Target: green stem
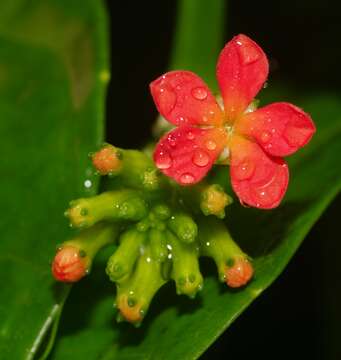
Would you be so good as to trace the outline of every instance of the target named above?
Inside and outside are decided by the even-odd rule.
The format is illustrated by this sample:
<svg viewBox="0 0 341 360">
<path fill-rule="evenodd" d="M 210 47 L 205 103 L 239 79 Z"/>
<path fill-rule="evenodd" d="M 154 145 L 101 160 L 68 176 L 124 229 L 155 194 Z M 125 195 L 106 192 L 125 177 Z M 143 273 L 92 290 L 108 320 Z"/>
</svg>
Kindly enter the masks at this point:
<svg viewBox="0 0 341 360">
<path fill-rule="evenodd" d="M 137 259 L 141 252 L 142 247 L 145 242 L 146 238 L 146 233 L 138 231 L 136 228 L 131 228 L 121 235 L 120 240 L 120 244 L 115 252 L 109 259 L 107 265 L 106 272 L 110 279 L 115 282 L 121 282 L 130 276 L 132 272 Z"/>
<path fill-rule="evenodd" d="M 99 223 L 91 227 L 82 231 L 74 238 L 63 243 L 63 246 L 68 245 L 74 246 L 78 248 L 82 252 L 82 256 L 86 256 L 90 259 L 94 259 L 93 258 L 101 248 L 115 241 L 119 233 L 120 228 L 120 224 L 116 223 Z"/>
<path fill-rule="evenodd" d="M 168 228 L 182 241 L 186 243 L 192 243 L 196 239 L 198 231 L 197 224 L 193 220 L 191 216 L 182 211 L 178 211 L 173 214 L 168 222 Z"/>
<path fill-rule="evenodd" d="M 161 263 L 157 261 L 153 260 L 151 251 L 149 246 L 144 247 L 143 255 L 140 256 L 137 262 L 136 268 L 132 276 L 123 283 L 118 285 L 117 304 L 122 316 L 127 320 L 136 324 L 139 325 L 146 313 L 149 307 L 151 301 L 157 291 L 165 282 L 161 275 Z"/>
<path fill-rule="evenodd" d="M 178 239 L 169 231 L 167 233 L 168 245 L 172 257 L 173 265 L 171 277 L 176 283 L 177 293 L 180 294 L 185 294 L 191 297 L 194 297 L 198 291 L 202 289 L 203 283 L 203 278 L 200 272 L 198 259 L 199 253 L 197 249 L 197 244 L 188 244 L 184 243 Z"/>
<path fill-rule="evenodd" d="M 71 207 L 67 210 L 66 214 L 69 218 L 72 226 L 79 227 L 88 227 L 100 221 L 105 220 L 117 221 L 122 220 L 129 220 L 136 221 L 140 220 L 146 216 L 148 212 L 148 206 L 141 192 L 134 190 L 125 189 L 123 190 L 118 190 L 105 192 L 97 196 L 75 200 L 70 203 Z"/>
<path fill-rule="evenodd" d="M 243 258 L 247 258 L 247 256 L 233 240 L 231 236 L 223 222 L 213 217 L 201 217 L 198 221 L 199 226 L 198 239 L 200 246 L 200 251 L 202 255 L 210 257 L 215 261 L 221 281 L 225 281 L 226 274 L 225 276 L 226 267 L 231 267 L 236 259 L 241 257 Z"/>
</svg>

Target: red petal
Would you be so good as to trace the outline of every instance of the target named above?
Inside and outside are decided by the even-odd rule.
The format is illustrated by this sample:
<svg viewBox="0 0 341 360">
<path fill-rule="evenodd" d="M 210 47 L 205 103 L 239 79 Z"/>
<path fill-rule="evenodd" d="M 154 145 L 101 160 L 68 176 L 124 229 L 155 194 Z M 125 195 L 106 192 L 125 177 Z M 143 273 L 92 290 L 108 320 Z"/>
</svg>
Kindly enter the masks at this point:
<svg viewBox="0 0 341 360">
<path fill-rule="evenodd" d="M 205 176 L 212 166 L 226 144 L 227 136 L 224 130 L 220 128 L 211 128 L 203 129 L 185 125 L 177 128 L 162 137 L 156 147 L 154 154 L 154 160 L 158 168 L 166 175 L 172 178 L 182 185 L 191 185 L 200 181 Z"/>
<path fill-rule="evenodd" d="M 238 120 L 235 126 L 235 131 L 255 138 L 265 151 L 270 154 L 276 156 L 285 156 L 290 155 L 309 142 L 315 131 L 315 127 L 310 116 L 299 108 L 291 104 L 282 102 L 271 104 L 251 113 L 247 114 Z"/>
<path fill-rule="evenodd" d="M 268 63 L 267 58 L 264 52 L 256 43 L 246 36 L 241 34 L 233 38 L 223 49 L 219 57 L 217 67 L 217 77 L 224 102 L 225 111 L 228 121 L 232 121 L 245 110 L 259 91 L 266 80 L 268 73 Z"/>
<path fill-rule="evenodd" d="M 157 108 L 161 115 L 170 122 L 176 125 L 192 124 L 193 125 L 220 125 L 223 120 L 223 116 L 222 111 L 206 84 L 198 76 L 191 72 L 187 71 L 173 71 L 165 74 L 154 81 L 150 85 L 150 90 Z"/>
<path fill-rule="evenodd" d="M 286 191 L 289 177 L 288 167 L 284 160 L 280 158 L 270 157 L 265 153 L 259 145 L 236 135 L 231 140 L 231 181 L 233 188 L 241 202 L 254 207 L 266 209 L 277 207 L 280 203 Z"/>
</svg>

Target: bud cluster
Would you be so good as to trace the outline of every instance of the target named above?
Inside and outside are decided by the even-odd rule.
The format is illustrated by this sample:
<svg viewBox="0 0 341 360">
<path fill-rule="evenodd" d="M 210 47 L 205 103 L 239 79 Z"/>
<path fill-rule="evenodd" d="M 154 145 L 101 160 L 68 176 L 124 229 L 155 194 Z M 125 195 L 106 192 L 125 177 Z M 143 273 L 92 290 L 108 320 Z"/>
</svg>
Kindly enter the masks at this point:
<svg viewBox="0 0 341 360">
<path fill-rule="evenodd" d="M 118 311 L 117 321 L 126 320 L 138 326 L 143 319 L 155 294 L 167 281 L 175 281 L 176 292 L 193 298 L 202 290 L 204 283 L 198 259 L 202 256 L 211 257 L 216 264 L 220 280 L 233 288 L 244 286 L 253 276 L 253 268 L 248 257 L 233 240 L 222 220 L 225 215 L 225 209 L 232 201 L 219 184 L 202 183 L 194 187 L 182 189 L 172 181 L 165 177 L 156 169 L 151 160 L 145 153 L 134 150 L 122 150 L 106 143 L 99 151 L 91 155 L 93 164 L 99 175 L 108 175 L 105 184 L 107 191 L 93 197 L 78 199 L 70 202 L 70 207 L 65 213 L 72 227 L 81 230 L 74 238 L 65 242 L 59 247 L 52 266 L 52 273 L 57 280 L 67 282 L 76 282 L 89 273 L 95 255 L 103 247 L 114 242 L 118 246 L 108 260 L 106 272 L 110 280 L 117 286 L 115 305 Z"/>
</svg>

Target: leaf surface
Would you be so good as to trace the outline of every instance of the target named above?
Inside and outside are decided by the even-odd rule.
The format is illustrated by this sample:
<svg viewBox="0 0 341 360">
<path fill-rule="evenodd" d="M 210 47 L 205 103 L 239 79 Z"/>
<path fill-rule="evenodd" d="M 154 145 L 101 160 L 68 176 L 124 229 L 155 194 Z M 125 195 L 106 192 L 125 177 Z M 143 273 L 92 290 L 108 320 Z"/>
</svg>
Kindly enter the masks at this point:
<svg viewBox="0 0 341 360">
<path fill-rule="evenodd" d="M 50 263 L 53 257 L 56 245 L 70 235 L 66 220 L 61 216 L 71 198 L 95 194 L 97 185 L 87 158 L 87 153 L 97 147 L 103 138 L 103 110 L 105 85 L 108 79 L 108 61 L 106 49 L 106 18 L 100 2 L 89 0 L 56 1 L 52 0 L 38 1 L 13 0 L 0 2 L 0 91 L 1 175 L 0 186 L 2 210 L 0 221 L 0 273 L 2 283 L 0 309 L 0 351 L 2 359 L 32 359 L 61 310 L 64 301 L 68 293 L 69 287 L 55 284 L 50 272 Z"/>
</svg>

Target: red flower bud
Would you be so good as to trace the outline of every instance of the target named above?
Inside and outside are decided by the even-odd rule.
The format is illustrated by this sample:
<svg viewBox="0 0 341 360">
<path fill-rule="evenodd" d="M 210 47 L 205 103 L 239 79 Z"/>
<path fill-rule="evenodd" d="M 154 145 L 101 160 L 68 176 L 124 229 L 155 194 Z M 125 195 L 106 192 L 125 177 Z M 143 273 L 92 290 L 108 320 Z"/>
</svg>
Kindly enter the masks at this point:
<svg viewBox="0 0 341 360">
<path fill-rule="evenodd" d="M 117 149 L 110 145 L 107 145 L 97 152 L 92 156 L 92 161 L 94 166 L 98 172 L 102 175 L 106 175 L 111 173 L 116 172 L 121 169 L 122 164 L 120 159 L 118 153 Z"/>
<path fill-rule="evenodd" d="M 139 303 L 135 303 L 135 301 L 128 299 L 126 295 L 123 295 L 119 297 L 118 298 L 117 306 L 120 311 L 121 316 L 127 321 L 133 323 L 138 323 L 142 321 L 143 317 L 143 309 L 142 311 L 141 306 Z"/>
<path fill-rule="evenodd" d="M 54 259 L 52 266 L 52 272 L 55 279 L 59 281 L 66 282 L 75 282 L 79 281 L 82 277 L 86 275 L 87 271 L 87 262 L 85 257 L 80 257 L 80 250 L 72 245 L 67 245 L 61 248 L 57 253 Z"/>
<path fill-rule="evenodd" d="M 251 264 L 247 259 L 240 257 L 236 259 L 235 258 L 234 264 L 230 267 L 226 267 L 225 273 L 226 279 L 226 284 L 231 287 L 233 288 L 237 288 L 246 285 L 252 277 L 253 275 L 253 268 Z"/>
</svg>

